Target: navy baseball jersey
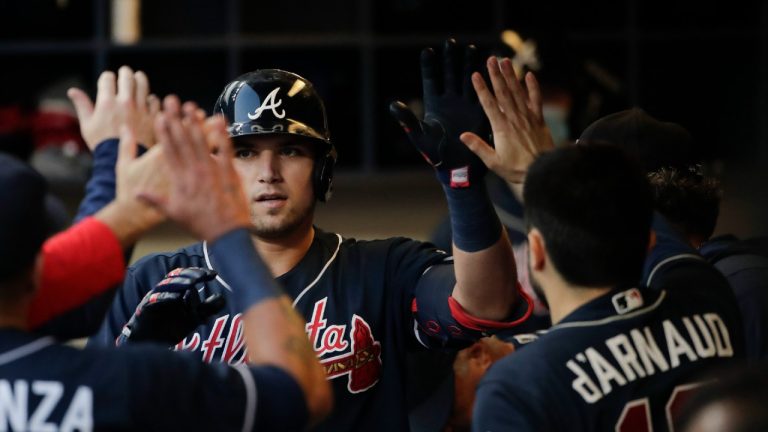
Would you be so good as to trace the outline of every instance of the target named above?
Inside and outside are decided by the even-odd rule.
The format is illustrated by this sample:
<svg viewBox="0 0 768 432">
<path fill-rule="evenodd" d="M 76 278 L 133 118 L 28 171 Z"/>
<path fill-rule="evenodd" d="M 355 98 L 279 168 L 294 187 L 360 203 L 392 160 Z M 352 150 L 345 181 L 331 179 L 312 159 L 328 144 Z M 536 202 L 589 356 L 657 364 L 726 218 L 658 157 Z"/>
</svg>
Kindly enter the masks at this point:
<svg viewBox="0 0 768 432">
<path fill-rule="evenodd" d="M 721 286 L 694 280 L 692 284 L 669 287 L 657 291 L 637 288 L 615 289 L 575 310 L 537 340 L 530 343 L 493 365 L 479 386 L 473 416 L 473 430 L 482 432 L 516 430 L 554 431 L 633 430 L 669 430 L 671 420 L 689 393 L 708 379 L 708 372 L 743 357 L 743 350 L 734 309 L 720 301 Z"/>
<path fill-rule="evenodd" d="M 522 300 L 509 323 L 486 322 L 467 316 L 450 296 L 455 282 L 449 258 L 429 244 L 402 238 L 371 241 L 357 241 L 315 229 L 315 236 L 308 252 L 294 268 L 277 279 L 294 302 L 294 306 L 307 322 L 306 331 L 334 389 L 334 412 L 318 429 L 336 431 L 369 430 L 408 430 L 405 398 L 407 382 L 405 370 L 406 353 L 426 347 L 452 350 L 466 346 L 487 331 L 512 325 L 530 313 L 530 303 Z M 172 253 L 150 255 L 129 268 L 126 279 L 101 330 L 92 340 L 92 344 L 111 345 L 143 296 L 173 268 L 196 266 L 217 269 L 217 257 L 212 255 L 206 243 L 199 243 Z M 230 310 L 229 306 L 179 343 L 176 349 L 194 351 L 205 362 L 241 363 L 245 357 L 239 311 Z M 205 287 L 206 295 L 216 292 L 228 293 L 228 282 L 220 277 Z M 435 289 L 420 288 L 425 271 L 432 278 Z"/>
<path fill-rule="evenodd" d="M 204 364 L 193 356 L 177 354 L 155 347 L 133 347 L 117 350 L 87 348 L 82 350 L 57 344 L 52 338 L 38 336 L 16 330 L 2 329 L 0 333 L 0 430 L 30 431 L 35 430 L 87 431 L 94 430 L 214 430 L 218 431 L 279 430 L 303 430 L 308 417 L 303 394 L 297 383 L 286 372 L 274 367 L 248 367 L 244 365 Z"/>
</svg>

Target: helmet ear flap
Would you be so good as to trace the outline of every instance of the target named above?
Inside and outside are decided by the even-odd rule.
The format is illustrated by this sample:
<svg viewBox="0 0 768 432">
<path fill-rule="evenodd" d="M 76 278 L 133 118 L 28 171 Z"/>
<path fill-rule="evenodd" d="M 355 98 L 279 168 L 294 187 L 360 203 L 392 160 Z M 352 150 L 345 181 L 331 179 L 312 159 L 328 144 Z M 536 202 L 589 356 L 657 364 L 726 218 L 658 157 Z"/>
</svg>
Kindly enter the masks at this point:
<svg viewBox="0 0 768 432">
<path fill-rule="evenodd" d="M 313 186 L 316 199 L 322 202 L 327 202 L 331 198 L 333 191 L 332 185 L 334 168 L 336 160 L 336 153 L 333 147 L 330 150 L 315 160 L 313 171 Z"/>
</svg>

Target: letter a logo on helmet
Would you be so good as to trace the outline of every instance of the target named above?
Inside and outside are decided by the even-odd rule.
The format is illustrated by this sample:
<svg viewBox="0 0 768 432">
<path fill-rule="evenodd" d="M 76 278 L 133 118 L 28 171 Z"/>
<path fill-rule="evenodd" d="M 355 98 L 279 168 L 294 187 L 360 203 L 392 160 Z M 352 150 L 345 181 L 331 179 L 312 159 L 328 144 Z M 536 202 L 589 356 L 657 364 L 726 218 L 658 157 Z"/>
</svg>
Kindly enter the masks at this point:
<svg viewBox="0 0 768 432">
<path fill-rule="evenodd" d="M 324 103 L 312 84 L 304 78 L 294 73 L 276 69 L 262 69 L 244 74 L 227 84 L 217 100 L 213 111 L 224 115 L 228 123 L 227 131 L 233 139 L 258 135 L 289 135 L 305 138 L 315 144 L 318 150 L 315 159 L 313 180 L 316 197 L 322 202 L 330 198 L 332 190 L 333 168 L 337 157 L 335 148 L 331 142 Z"/>
<path fill-rule="evenodd" d="M 247 115 L 249 119 L 254 120 L 259 118 L 264 110 L 270 109 L 275 117 L 281 119 L 285 117 L 285 109 L 281 110 L 281 112 L 277 112 L 276 109 L 282 104 L 282 100 L 275 101 L 276 95 L 280 89 L 279 87 L 271 91 L 264 100 L 261 105 L 257 108 L 253 114 L 249 113 Z"/>
</svg>

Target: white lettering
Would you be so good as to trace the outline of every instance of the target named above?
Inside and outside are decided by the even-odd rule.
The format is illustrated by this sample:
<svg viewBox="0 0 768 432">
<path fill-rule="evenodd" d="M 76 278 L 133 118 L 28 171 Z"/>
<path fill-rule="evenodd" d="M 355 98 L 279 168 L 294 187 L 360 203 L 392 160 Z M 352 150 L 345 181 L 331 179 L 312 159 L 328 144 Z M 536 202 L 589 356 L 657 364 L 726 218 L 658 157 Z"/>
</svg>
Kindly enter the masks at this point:
<svg viewBox="0 0 768 432">
<path fill-rule="evenodd" d="M 0 380 L 0 431 L 4 432 L 8 430 L 8 426 L 10 422 L 10 430 L 18 431 L 27 430 L 27 416 L 28 386 L 27 382 L 20 380 L 15 381 L 12 390 L 10 381 L 4 380 Z"/>
<path fill-rule="evenodd" d="M 699 314 L 692 317 L 698 328 L 699 332 L 696 331 L 690 317 L 684 317 L 683 322 L 693 342 L 696 352 L 700 358 L 708 358 L 714 356 L 716 353 L 716 348 L 711 334 Z M 698 336 L 700 333 L 704 340 L 704 344 L 702 344 L 702 338 Z"/>
<path fill-rule="evenodd" d="M 572 387 L 586 402 L 590 404 L 594 403 L 603 397 L 602 394 L 595 384 L 581 367 L 573 360 L 569 360 L 566 365 L 577 377 L 572 382 Z"/>
<path fill-rule="evenodd" d="M 669 369 L 668 364 L 651 333 L 650 328 L 645 327 L 642 334 L 639 329 L 631 329 L 630 334 L 638 354 L 646 370 L 646 375 L 653 375 L 655 372 L 654 364 L 663 372 Z"/>
<path fill-rule="evenodd" d="M 29 419 L 29 429 L 42 432 L 51 432 L 57 430 L 56 424 L 50 422 L 46 422 L 53 410 L 59 402 L 64 392 L 64 387 L 60 382 L 48 381 L 36 381 L 32 383 L 32 390 L 33 394 L 42 396 L 42 399 L 30 418 Z"/>
<path fill-rule="evenodd" d="M 678 331 L 674 325 L 670 320 L 665 320 L 662 324 L 664 329 L 670 360 L 671 367 L 677 367 L 680 363 L 679 356 L 684 353 L 690 361 L 696 361 L 697 358 L 691 347 Z"/>
<path fill-rule="evenodd" d="M 626 379 L 595 349 L 591 347 L 584 351 L 596 376 L 601 386 L 602 392 L 606 394 L 612 391 L 612 387 L 609 381 L 614 380 L 619 386 L 626 385 Z"/>
<path fill-rule="evenodd" d="M 646 376 L 645 371 L 639 362 L 634 348 L 631 344 L 628 337 L 624 334 L 620 334 L 607 340 L 606 344 L 621 368 L 628 381 L 634 381 L 638 375 L 642 378 Z"/>
<path fill-rule="evenodd" d="M 715 342 L 717 347 L 718 356 L 723 357 L 733 357 L 733 347 L 732 347 L 728 330 L 725 324 L 717 314 L 713 313 L 704 314 L 704 318 L 713 334 L 715 338 Z"/>
<path fill-rule="evenodd" d="M 61 427 L 61 432 L 78 430 L 79 431 L 92 431 L 94 426 L 93 421 L 93 392 L 89 387 L 79 386 L 76 391 L 72 401 L 62 420 Z"/>
<path fill-rule="evenodd" d="M 33 381 L 31 385 L 32 393 L 36 396 L 40 396 L 41 400 L 29 417 L 28 405 L 30 400 L 29 383 L 23 380 L 16 380 L 13 384 L 13 389 L 9 380 L 0 380 L 0 432 L 4 432 L 9 430 L 16 431 L 24 430 L 45 432 L 52 431 L 93 431 L 93 394 L 90 388 L 83 386 L 77 388 L 74 395 L 65 412 L 60 426 L 50 420 L 51 415 L 61 403 L 64 392 L 64 384 L 54 381 Z"/>
</svg>

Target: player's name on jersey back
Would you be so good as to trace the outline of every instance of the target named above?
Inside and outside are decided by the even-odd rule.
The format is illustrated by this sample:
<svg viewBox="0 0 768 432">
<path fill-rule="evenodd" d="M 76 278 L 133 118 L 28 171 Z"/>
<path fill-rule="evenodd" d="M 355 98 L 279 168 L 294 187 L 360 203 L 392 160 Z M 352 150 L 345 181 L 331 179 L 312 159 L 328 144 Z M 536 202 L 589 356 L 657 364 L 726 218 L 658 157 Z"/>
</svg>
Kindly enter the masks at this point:
<svg viewBox="0 0 768 432">
<path fill-rule="evenodd" d="M 734 353 L 729 332 L 722 318 L 717 313 L 706 313 L 687 316 L 677 319 L 666 319 L 658 325 L 636 328 L 615 335 L 605 340 L 603 346 L 591 346 L 575 354 L 566 362 L 566 366 L 575 374 L 571 387 L 588 403 L 595 403 L 611 392 L 616 387 L 620 387 L 639 379 L 679 367 L 686 362 L 691 363 L 714 357 L 732 357 Z"/>
</svg>

